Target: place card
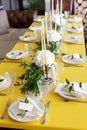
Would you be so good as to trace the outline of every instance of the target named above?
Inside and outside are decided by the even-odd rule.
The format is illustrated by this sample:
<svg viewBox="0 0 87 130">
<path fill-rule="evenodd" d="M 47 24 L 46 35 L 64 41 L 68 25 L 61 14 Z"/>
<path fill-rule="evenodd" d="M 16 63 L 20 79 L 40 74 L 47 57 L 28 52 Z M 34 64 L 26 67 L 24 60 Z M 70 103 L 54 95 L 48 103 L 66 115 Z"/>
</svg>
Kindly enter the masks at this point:
<svg viewBox="0 0 87 130">
<path fill-rule="evenodd" d="M 31 111 L 33 110 L 33 105 L 29 103 L 19 102 L 19 104 L 18 109 Z"/>
</svg>

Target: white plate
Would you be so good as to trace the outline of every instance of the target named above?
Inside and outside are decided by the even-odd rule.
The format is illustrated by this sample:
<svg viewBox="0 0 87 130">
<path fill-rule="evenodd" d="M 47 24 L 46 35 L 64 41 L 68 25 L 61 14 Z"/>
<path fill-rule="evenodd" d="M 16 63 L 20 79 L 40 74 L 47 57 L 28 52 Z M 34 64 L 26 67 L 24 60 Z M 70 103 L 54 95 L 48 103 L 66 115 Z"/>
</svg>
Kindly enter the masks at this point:
<svg viewBox="0 0 87 130">
<path fill-rule="evenodd" d="M 35 40 L 36 38 L 36 36 L 33 36 L 28 35 L 24 36 L 19 36 L 19 39 L 26 42 Z"/>
<path fill-rule="evenodd" d="M 44 106 L 41 102 L 34 98 L 32 99 L 33 103 L 37 105 L 38 108 L 39 106 L 39 109 L 36 108 L 34 104 L 32 112 L 29 113 L 31 114 L 27 117 L 23 117 L 16 115 L 19 114 L 21 110 L 18 109 L 18 107 L 19 101 L 14 102 L 9 108 L 8 111 L 9 116 L 14 120 L 21 122 L 28 122 L 32 121 L 37 120 L 43 115 L 44 111 Z M 23 100 L 22 98 L 21 100 Z M 39 110 L 40 108 L 40 112 Z"/>
<path fill-rule="evenodd" d="M 84 39 L 82 37 L 78 36 L 79 37 L 75 36 L 70 37 L 66 38 L 65 37 L 64 41 L 70 43 L 75 43 L 76 44 L 83 41 Z"/>
<path fill-rule="evenodd" d="M 26 57 L 28 55 L 28 51 L 16 50 L 15 51 L 11 51 L 6 54 L 6 57 L 10 59 L 20 59 Z"/>
<path fill-rule="evenodd" d="M 30 26 L 28 29 L 35 31 L 36 30 L 40 30 L 41 28 L 41 26 Z"/>
<path fill-rule="evenodd" d="M 70 27 L 72 28 L 66 28 L 66 29 L 68 32 L 79 33 L 83 31 L 83 27 L 78 27 L 74 28 Z"/>
<path fill-rule="evenodd" d="M 82 21 L 82 18 L 74 17 L 70 18 L 67 20 L 70 22 L 78 22 Z"/>
<path fill-rule="evenodd" d="M 57 93 L 61 96 L 67 99 L 73 99 L 71 100 L 79 99 L 79 98 L 71 95 L 67 92 L 63 91 L 62 89 L 64 86 L 63 82 L 61 86 L 60 84 L 55 90 L 55 93 Z"/>
<path fill-rule="evenodd" d="M 86 59 L 86 57 L 81 55 L 83 57 L 81 58 L 75 58 L 71 59 L 69 56 L 73 55 L 71 54 L 67 54 L 63 56 L 62 57 L 62 61 L 66 63 L 73 64 L 78 64 L 83 63 Z M 75 55 L 74 53 L 73 56 Z"/>
<path fill-rule="evenodd" d="M 9 82 L 8 79 L 4 76 L 0 76 L 0 80 L 3 79 L 2 83 L 1 81 L 0 84 L 0 90 L 3 90 L 9 87 L 10 87 L 11 83 L 9 79 Z"/>
<path fill-rule="evenodd" d="M 39 22 L 41 22 L 45 19 L 43 18 L 35 18 L 34 21 Z"/>
</svg>

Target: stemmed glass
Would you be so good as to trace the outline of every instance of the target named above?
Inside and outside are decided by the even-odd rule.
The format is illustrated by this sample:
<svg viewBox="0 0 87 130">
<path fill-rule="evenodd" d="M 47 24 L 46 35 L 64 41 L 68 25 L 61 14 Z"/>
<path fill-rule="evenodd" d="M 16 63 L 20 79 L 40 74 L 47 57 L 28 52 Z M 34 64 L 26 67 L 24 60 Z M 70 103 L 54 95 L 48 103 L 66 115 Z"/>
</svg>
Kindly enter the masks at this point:
<svg viewBox="0 0 87 130">
<path fill-rule="evenodd" d="M 15 93 L 14 85 L 16 78 L 16 72 L 8 72 L 4 75 L 7 75 L 9 77 L 10 83 L 10 88 L 9 93 Z"/>
<path fill-rule="evenodd" d="M 41 79 L 37 81 L 38 89 L 39 87 L 40 97 L 43 102 L 46 102 L 47 101 L 47 97 L 46 99 L 48 93 L 52 90 L 52 79 L 50 78 L 47 79 L 43 77 Z"/>
<path fill-rule="evenodd" d="M 28 51 L 28 55 L 26 60 L 29 61 L 30 61 L 31 57 L 30 59 L 31 55 L 30 55 L 32 51 L 32 45 L 25 44 L 24 48 L 25 46 L 25 51 Z"/>
<path fill-rule="evenodd" d="M 64 68 L 64 64 L 60 61 L 58 61 L 55 63 L 55 67 L 56 77 L 56 82 L 60 82 L 61 78 L 61 74 L 62 74 Z"/>
</svg>

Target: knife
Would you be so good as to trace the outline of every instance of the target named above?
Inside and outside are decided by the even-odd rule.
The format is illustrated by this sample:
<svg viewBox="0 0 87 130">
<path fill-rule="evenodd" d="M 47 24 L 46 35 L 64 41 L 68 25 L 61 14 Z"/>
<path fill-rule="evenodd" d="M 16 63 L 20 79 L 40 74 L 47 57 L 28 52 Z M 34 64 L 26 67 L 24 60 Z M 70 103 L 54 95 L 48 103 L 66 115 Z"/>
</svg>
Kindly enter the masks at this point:
<svg viewBox="0 0 87 130">
<path fill-rule="evenodd" d="M 45 124 L 46 120 L 46 115 L 49 109 L 50 105 L 51 102 L 49 100 L 46 104 L 46 105 L 43 117 L 41 124 Z"/>
<path fill-rule="evenodd" d="M 11 101 L 9 98 L 8 101 L 7 101 L 5 109 L 2 115 L 1 114 L 1 119 L 4 119 L 6 115 L 6 113 L 8 109 L 9 105 L 10 107 Z"/>
</svg>

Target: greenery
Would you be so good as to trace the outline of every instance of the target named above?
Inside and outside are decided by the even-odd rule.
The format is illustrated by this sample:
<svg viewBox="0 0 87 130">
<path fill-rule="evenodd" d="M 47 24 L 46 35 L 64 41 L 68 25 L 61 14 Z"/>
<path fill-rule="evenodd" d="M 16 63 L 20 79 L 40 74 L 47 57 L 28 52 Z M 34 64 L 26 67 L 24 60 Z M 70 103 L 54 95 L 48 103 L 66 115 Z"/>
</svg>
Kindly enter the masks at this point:
<svg viewBox="0 0 87 130">
<path fill-rule="evenodd" d="M 56 55 L 57 57 L 58 53 L 58 49 L 57 44 L 59 44 L 58 41 L 54 42 L 54 41 L 50 42 L 49 41 L 49 46 L 46 46 L 46 49 L 50 51 Z M 36 43 L 38 46 L 35 51 L 41 50 L 42 49 L 41 45 L 41 41 L 37 41 Z M 47 44 L 46 43 L 46 45 L 47 45 Z"/>
<path fill-rule="evenodd" d="M 0 83 L 1 82 L 5 79 L 0 79 Z"/>
<path fill-rule="evenodd" d="M 43 68 L 41 67 L 35 65 L 37 64 L 33 63 L 29 64 L 31 63 L 27 64 L 26 62 L 22 62 L 21 65 L 22 67 L 26 69 L 25 73 L 20 77 L 23 81 L 24 79 L 24 85 L 21 89 L 22 92 L 25 93 L 29 91 L 30 91 L 35 94 L 35 96 L 39 95 L 39 91 L 37 83 L 38 80 L 42 78 L 41 77 L 44 75 Z"/>
<path fill-rule="evenodd" d="M 71 83 L 70 82 L 67 78 L 66 80 L 66 85 L 64 86 L 69 88 L 69 92 L 74 91 L 73 89 L 73 85 L 75 84 Z M 79 82 L 79 86 L 81 89 L 82 85 L 82 82 Z"/>
<path fill-rule="evenodd" d="M 61 26 L 57 25 L 56 24 L 56 28 L 59 33 L 61 29 Z M 55 28 L 55 23 L 52 23 L 52 26 L 54 30 Z"/>
<path fill-rule="evenodd" d="M 29 5 L 29 10 L 37 10 L 38 8 L 38 6 L 36 0 L 27 0 L 30 6 Z"/>
</svg>

